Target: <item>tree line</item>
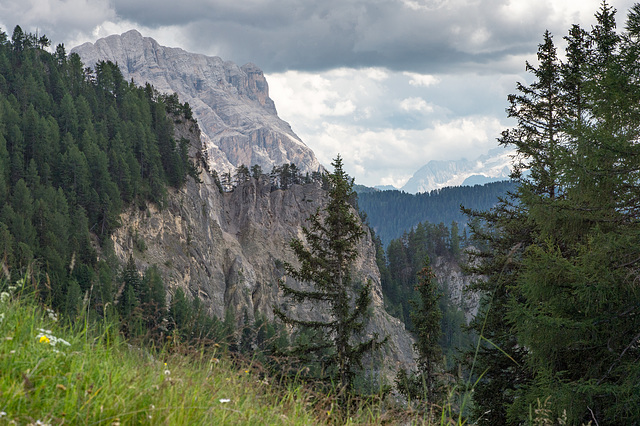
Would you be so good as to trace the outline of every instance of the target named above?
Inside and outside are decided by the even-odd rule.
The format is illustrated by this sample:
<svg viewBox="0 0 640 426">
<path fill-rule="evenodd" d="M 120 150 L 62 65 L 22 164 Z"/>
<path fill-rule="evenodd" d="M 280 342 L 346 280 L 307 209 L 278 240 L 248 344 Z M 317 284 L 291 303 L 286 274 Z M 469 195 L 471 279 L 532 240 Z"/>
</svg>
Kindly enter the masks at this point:
<svg viewBox="0 0 640 426">
<path fill-rule="evenodd" d="M 487 210 L 496 205 L 498 198 L 515 189 L 515 183 L 508 181 L 501 181 L 482 185 L 454 187 L 448 187 L 423 193 L 411 194 L 400 191 L 358 191 L 358 204 L 361 210 L 365 213 L 370 226 L 386 245 L 393 239 L 401 238 L 403 233 L 413 228 L 422 222 L 441 223 L 449 224 L 454 221 L 463 227 L 467 224 L 467 217 L 461 210 L 461 205 L 476 210 Z"/>
<path fill-rule="evenodd" d="M 549 424 L 637 424 L 640 420 L 640 294 L 637 287 L 640 268 L 640 228 L 638 202 L 640 175 L 640 4 L 630 8 L 623 30 L 616 30 L 616 10 L 604 1 L 596 14 L 596 24 L 589 30 L 573 25 L 564 37 L 565 51 L 560 55 L 551 33 L 546 32 L 538 49 L 537 64 L 525 64 L 533 82 L 517 84 L 517 93 L 509 96 L 508 115 L 518 121 L 516 126 L 501 133 L 500 144 L 517 149 L 518 159 L 513 176 L 519 188 L 489 211 L 468 211 L 478 222 L 472 237 L 484 245 L 470 271 L 488 277 L 475 283 L 475 289 L 484 293 L 483 308 L 472 327 L 482 338 L 480 346 L 470 352 L 474 371 L 482 376 L 473 393 L 474 412 L 479 424 L 526 424 L 531 409 L 540 408 Z"/>
<path fill-rule="evenodd" d="M 304 173 L 293 163 L 286 163 L 279 166 L 273 166 L 270 173 L 265 173 L 260 165 L 254 164 L 250 168 L 243 164 L 237 167 L 234 172 L 230 171 L 219 173 L 215 170 L 208 170 L 212 177 L 218 189 L 221 193 L 234 191 L 236 187 L 252 179 L 258 180 L 263 179 L 268 180 L 272 192 L 278 190 L 286 190 L 295 185 L 304 185 L 313 183 L 320 184 L 324 189 L 328 189 L 328 182 L 325 172 L 317 171 L 310 173 L 306 172 Z"/>
</svg>

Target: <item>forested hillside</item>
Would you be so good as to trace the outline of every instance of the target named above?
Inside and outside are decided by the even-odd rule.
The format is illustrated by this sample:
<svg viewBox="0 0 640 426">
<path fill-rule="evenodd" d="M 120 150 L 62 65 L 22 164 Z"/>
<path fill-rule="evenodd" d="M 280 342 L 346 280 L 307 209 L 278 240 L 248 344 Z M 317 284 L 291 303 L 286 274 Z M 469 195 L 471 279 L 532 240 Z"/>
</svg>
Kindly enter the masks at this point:
<svg viewBox="0 0 640 426">
<path fill-rule="evenodd" d="M 386 246 L 392 239 L 401 237 L 404 232 L 408 232 L 420 222 L 428 222 L 436 224 L 443 223 L 448 225 L 454 221 L 463 226 L 469 218 L 461 211 L 461 206 L 477 210 L 486 210 L 492 208 L 498 201 L 498 197 L 504 196 L 508 191 L 514 190 L 515 184 L 508 181 L 473 186 L 449 187 L 427 193 L 411 194 L 400 191 L 358 191 L 358 206 L 365 214 L 370 225 Z"/>
<path fill-rule="evenodd" d="M 15 280 L 29 268 L 32 276 L 40 282 L 39 295 L 56 309 L 74 317 L 85 297 L 97 313 L 114 302 L 119 286 L 116 281 L 118 266 L 109 261 L 108 236 L 119 225 L 119 216 L 124 206 L 135 204 L 143 208 L 148 201 L 162 204 L 167 185 L 179 187 L 195 169 L 188 159 L 185 143 L 173 139 L 173 123 L 168 114 L 173 112 L 183 119 L 190 118 L 190 107 L 177 103 L 177 97 L 160 95 L 150 86 L 140 88 L 124 80 L 117 66 L 109 62 L 99 63 L 94 71 L 85 68 L 77 55 L 67 56 L 63 45 L 58 45 L 53 55 L 45 50 L 51 42 L 46 38 L 24 33 L 18 25 L 10 38 L 0 31 L 0 206 L 0 253 L 5 270 Z M 96 249 L 97 244 L 107 244 L 106 255 L 99 259 Z"/>
</svg>

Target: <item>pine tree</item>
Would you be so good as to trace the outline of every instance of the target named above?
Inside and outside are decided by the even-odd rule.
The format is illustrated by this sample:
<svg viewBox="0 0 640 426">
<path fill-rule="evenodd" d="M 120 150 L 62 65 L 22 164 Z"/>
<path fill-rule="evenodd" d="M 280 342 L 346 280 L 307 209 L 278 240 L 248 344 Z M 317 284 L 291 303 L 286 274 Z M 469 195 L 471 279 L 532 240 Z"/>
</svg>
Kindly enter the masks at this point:
<svg viewBox="0 0 640 426">
<path fill-rule="evenodd" d="M 385 342 L 376 335 L 363 339 L 367 311 L 371 301 L 371 281 L 359 287 L 352 277 L 353 263 L 358 255 L 357 245 L 365 232 L 351 203 L 354 197 L 353 182 L 342 169 L 342 160 L 339 155 L 333 162 L 334 172 L 327 176 L 330 184 L 327 204 L 309 218 L 310 227 L 303 227 L 304 240 L 292 239 L 291 246 L 300 264 L 299 269 L 285 262 L 287 275 L 309 286 L 302 289 L 294 289 L 283 280 L 279 284 L 285 295 L 297 302 L 309 302 L 326 306 L 331 318 L 326 321 L 303 320 L 291 317 L 279 308 L 274 308 L 274 312 L 283 322 L 326 337 L 295 348 L 294 354 L 320 354 L 320 362 L 325 364 L 342 391 L 351 391 L 354 377 L 364 354 L 381 346 Z M 322 356 L 329 349 L 330 355 Z"/>
<path fill-rule="evenodd" d="M 442 352 L 439 342 L 442 333 L 441 326 L 442 314 L 438 303 L 441 295 L 438 291 L 434 273 L 430 266 L 428 255 L 424 260 L 423 267 L 417 274 L 418 279 L 415 288 L 418 295 L 418 300 L 411 300 L 412 310 L 410 314 L 416 335 L 416 341 L 414 348 L 418 354 L 418 373 L 411 378 L 406 371 L 400 370 L 396 378 L 396 385 L 401 393 L 410 399 L 422 399 L 435 404 L 439 385 L 437 378 L 437 371 L 442 361 Z"/>
</svg>

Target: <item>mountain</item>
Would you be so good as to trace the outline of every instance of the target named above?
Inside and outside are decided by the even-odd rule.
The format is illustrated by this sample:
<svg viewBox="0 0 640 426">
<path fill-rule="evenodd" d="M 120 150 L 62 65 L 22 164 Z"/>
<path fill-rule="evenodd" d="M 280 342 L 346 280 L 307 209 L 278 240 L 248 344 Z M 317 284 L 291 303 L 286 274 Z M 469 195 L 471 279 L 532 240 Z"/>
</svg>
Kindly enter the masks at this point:
<svg viewBox="0 0 640 426">
<path fill-rule="evenodd" d="M 268 84 L 261 70 L 252 63 L 240 66 L 217 57 L 212 57 L 187 52 L 181 49 L 161 46 L 155 40 L 143 36 L 135 29 L 119 35 L 114 35 L 73 48 L 71 53 L 77 53 L 88 67 L 94 67 L 98 61 L 111 61 L 118 64 L 126 81 L 133 79 L 140 86 L 148 82 L 162 93 L 177 93 L 181 101 L 189 104 L 200 126 L 210 168 L 222 172 L 232 171 L 242 164 L 248 166 L 259 164 L 265 172 L 271 171 L 272 167 L 286 163 L 293 163 L 304 173 L 318 171 L 321 167 L 312 150 L 304 144 L 287 123 L 278 117 L 274 103 L 269 96 Z"/>
<path fill-rule="evenodd" d="M 376 185 L 374 188 L 381 191 L 393 190 L 397 190 L 399 189 L 392 185 Z"/>
<path fill-rule="evenodd" d="M 298 261 L 287 243 L 302 234 L 301 227 L 323 202 L 326 196 L 319 184 L 293 185 L 287 190 L 273 190 L 267 175 L 241 183 L 231 192 L 220 192 L 209 173 L 203 170 L 199 176 L 201 183 L 189 178 L 181 190 L 170 189 L 163 210 L 152 204 L 144 211 L 133 205 L 121 218 L 122 226 L 114 232 L 111 239 L 117 256 L 123 263 L 132 252 L 139 271 L 156 264 L 172 294 L 179 286 L 188 294 L 201 299 L 210 312 L 222 319 L 229 308 L 233 311 L 239 325 L 245 313 L 251 321 L 260 312 L 273 320 L 273 305 L 303 320 L 328 320 L 328 313 L 319 306 L 294 303 L 280 291 L 277 282 L 284 278 L 289 286 L 300 289 L 302 285 L 284 274 L 283 261 L 296 265 Z M 369 233 L 359 241 L 354 278 L 363 282 L 371 279 L 373 285 L 371 317 L 367 330 L 368 334 L 389 335 L 389 341 L 383 354 L 385 361 L 367 367 L 392 379 L 398 367 L 414 368 L 412 340 L 401 321 L 385 312 L 380 274 L 376 262 L 376 249 Z M 176 123 L 176 140 L 189 140 L 189 155 L 195 162 L 201 147 L 198 129 L 183 123 Z M 142 251 L 135 248 L 141 245 L 146 248 Z"/>
<path fill-rule="evenodd" d="M 499 147 L 491 150 L 486 154 L 482 155 L 474 160 L 465 159 L 448 161 L 433 160 L 421 167 L 400 190 L 414 194 L 452 186 L 470 186 L 509 179 L 512 151 Z"/>
</svg>

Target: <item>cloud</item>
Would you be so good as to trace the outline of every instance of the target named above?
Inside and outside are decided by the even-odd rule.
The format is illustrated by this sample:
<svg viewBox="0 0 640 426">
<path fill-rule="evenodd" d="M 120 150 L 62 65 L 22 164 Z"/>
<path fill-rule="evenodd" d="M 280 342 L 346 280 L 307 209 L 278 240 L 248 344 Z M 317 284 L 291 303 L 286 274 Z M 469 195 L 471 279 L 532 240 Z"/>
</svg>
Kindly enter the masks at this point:
<svg viewBox="0 0 640 426">
<path fill-rule="evenodd" d="M 413 86 L 421 86 L 426 87 L 437 84 L 440 80 L 438 78 L 432 75 L 427 75 L 411 72 L 402 73 L 410 78 L 409 84 Z"/>
<path fill-rule="evenodd" d="M 495 138 L 504 127 L 503 123 L 492 117 L 469 117 L 445 122 L 438 122 L 427 128 L 416 130 L 405 130 L 394 128 L 372 130 L 355 125 L 324 123 L 320 132 L 312 134 L 301 134 L 306 143 L 313 148 L 320 161 L 328 165 L 338 152 L 343 157 L 346 171 L 356 178 L 357 182 L 367 185 L 392 184 L 399 187 L 407 181 L 413 172 L 431 160 L 441 160 L 459 158 L 462 152 L 466 158 L 475 158 L 496 146 Z"/>
<path fill-rule="evenodd" d="M 589 29 L 590 19 L 600 2 L 543 0 L 531 2 L 516 0 L 327 0 L 320 2 L 309 0 L 186 0 L 182 1 L 136 0 L 4 0 L 0 6 L 0 22 L 5 25 L 25 25 L 29 31 L 37 27 L 57 43 L 89 38 L 107 28 L 123 28 L 130 25 L 164 43 L 168 40 L 179 41 L 184 49 L 201 53 L 218 55 L 238 63 L 254 62 L 270 73 L 292 70 L 321 71 L 342 67 L 355 68 L 387 69 L 425 74 L 467 72 L 470 67 L 487 67 L 499 72 L 496 66 L 505 66 L 504 58 L 535 52 L 535 40 L 539 40 L 545 29 L 550 29 L 559 39 L 576 19 L 586 20 L 585 25 Z M 633 2 L 625 0 L 612 3 L 623 13 Z"/>
</svg>

